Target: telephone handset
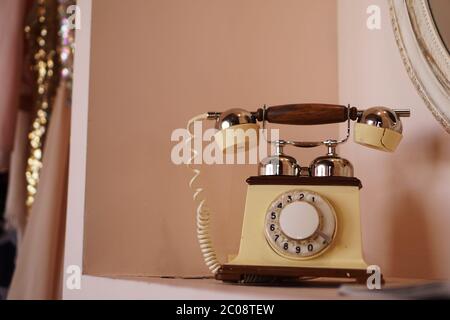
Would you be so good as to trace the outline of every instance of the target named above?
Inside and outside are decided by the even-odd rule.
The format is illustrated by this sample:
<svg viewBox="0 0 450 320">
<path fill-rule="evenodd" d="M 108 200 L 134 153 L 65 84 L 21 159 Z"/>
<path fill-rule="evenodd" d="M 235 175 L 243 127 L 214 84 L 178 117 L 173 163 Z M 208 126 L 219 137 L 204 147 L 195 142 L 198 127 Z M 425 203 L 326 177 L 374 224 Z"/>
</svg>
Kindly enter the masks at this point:
<svg viewBox="0 0 450 320">
<path fill-rule="evenodd" d="M 214 120 L 216 129 L 215 141 L 224 152 L 237 146 L 247 147 L 246 135 L 234 135 L 235 130 L 259 132 L 261 123 L 264 129 L 267 123 L 295 125 L 316 125 L 347 122 L 348 126 L 347 135 L 344 139 L 309 142 L 278 140 L 268 142 L 276 145 L 276 153 L 260 162 L 257 176 L 247 178 L 248 190 L 239 251 L 237 256 L 223 265 L 219 262 L 212 244 L 209 227 L 210 213 L 205 200 L 201 198 L 202 188 L 196 188 L 194 198 L 199 204 L 197 211 L 197 230 L 199 242 L 205 262 L 217 280 L 232 282 L 253 282 L 296 281 L 313 277 L 347 278 L 363 282 L 368 278 L 367 265 L 363 259 L 362 250 L 359 205 L 359 191 L 362 187 L 360 180 L 354 177 L 353 164 L 336 153 L 336 146 L 349 140 L 351 122 L 355 120 L 354 139 L 356 143 L 379 150 L 390 152 L 395 151 L 402 138 L 402 123 L 400 117 L 410 117 L 410 110 L 394 110 L 383 107 L 375 107 L 364 110 L 339 105 L 319 104 L 294 104 L 281 106 L 264 107 L 252 112 L 241 109 L 232 109 L 225 112 L 210 112 L 194 118 L 188 124 L 189 133 L 195 120 Z M 284 149 L 289 146 L 303 148 L 327 147 L 327 154 L 316 159 L 307 167 L 300 166 L 295 158 L 285 154 Z M 192 188 L 201 171 L 193 169 L 195 174 L 190 183 Z"/>
</svg>

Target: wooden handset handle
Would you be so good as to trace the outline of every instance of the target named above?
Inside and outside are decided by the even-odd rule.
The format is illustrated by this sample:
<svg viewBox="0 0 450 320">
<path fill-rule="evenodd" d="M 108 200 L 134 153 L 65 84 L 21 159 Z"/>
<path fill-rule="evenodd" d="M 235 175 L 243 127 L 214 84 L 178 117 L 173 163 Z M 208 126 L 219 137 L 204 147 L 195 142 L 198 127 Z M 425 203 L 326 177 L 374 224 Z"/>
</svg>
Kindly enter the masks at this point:
<svg viewBox="0 0 450 320">
<path fill-rule="evenodd" d="M 271 123 L 295 125 L 315 125 L 337 123 L 348 121 L 348 109 L 346 106 L 325 104 L 290 104 L 292 105 L 273 106 L 266 109 L 265 114 L 263 109 L 259 109 L 256 113 L 257 119 L 261 121 L 265 120 Z M 350 110 L 350 120 L 357 120 L 357 109 L 353 106 Z"/>
</svg>

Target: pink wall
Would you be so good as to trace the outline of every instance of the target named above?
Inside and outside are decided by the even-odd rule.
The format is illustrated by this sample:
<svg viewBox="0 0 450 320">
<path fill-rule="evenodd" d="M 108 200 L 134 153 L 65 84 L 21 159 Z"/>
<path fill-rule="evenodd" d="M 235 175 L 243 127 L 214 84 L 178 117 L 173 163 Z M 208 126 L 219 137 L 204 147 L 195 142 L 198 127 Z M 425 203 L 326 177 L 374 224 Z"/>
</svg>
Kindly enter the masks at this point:
<svg viewBox="0 0 450 320">
<path fill-rule="evenodd" d="M 367 149 L 352 143 L 345 146 L 342 150 L 342 155 L 352 160 L 355 166 L 357 176 L 363 181 L 364 188 L 362 198 L 364 249 L 368 262 L 380 265 L 384 273 L 391 276 L 430 278 L 450 278 L 450 138 L 434 119 L 416 92 L 404 68 L 396 45 L 391 27 L 387 1 L 379 0 L 338 0 L 339 59 L 339 88 L 340 102 L 364 106 L 381 105 L 412 108 L 412 118 L 404 120 L 404 140 L 395 154 L 387 154 Z M 366 27 L 367 7 L 373 4 L 379 5 L 382 10 L 382 30 L 369 31 Z"/>
<path fill-rule="evenodd" d="M 233 107 L 255 109 L 264 104 L 272 105 L 299 102 L 316 102 L 333 103 L 338 99 L 337 72 L 336 3 L 332 1 L 286 0 L 281 6 L 279 0 L 198 0 L 194 1 L 174 0 L 94 0 L 93 4 L 86 190 L 84 272 L 96 275 L 192 275 L 207 274 L 196 239 L 195 209 L 188 183 L 193 174 L 183 166 L 175 166 L 169 158 L 174 144 L 170 140 L 173 129 L 184 128 L 191 117 L 209 111 L 220 111 Z M 223 166 L 205 167 L 200 182 L 205 186 L 209 204 L 213 212 L 213 237 L 222 260 L 238 251 L 248 175 L 256 175 L 257 166 Z M 337 135 L 337 126 L 285 128 L 283 137 L 301 139 L 326 138 Z M 325 150 L 290 151 L 305 165 Z"/>
</svg>

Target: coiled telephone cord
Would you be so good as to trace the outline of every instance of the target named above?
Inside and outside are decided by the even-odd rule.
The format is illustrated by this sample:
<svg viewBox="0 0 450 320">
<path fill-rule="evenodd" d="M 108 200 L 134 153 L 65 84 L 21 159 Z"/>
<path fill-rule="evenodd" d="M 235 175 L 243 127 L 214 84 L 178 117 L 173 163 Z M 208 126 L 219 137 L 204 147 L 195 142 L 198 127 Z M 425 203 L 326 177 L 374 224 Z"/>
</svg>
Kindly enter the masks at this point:
<svg viewBox="0 0 450 320">
<path fill-rule="evenodd" d="M 202 194 L 203 192 L 203 188 L 193 185 L 200 176 L 200 170 L 191 166 L 198 154 L 196 150 L 192 147 L 189 149 L 192 151 L 190 159 L 188 160 L 187 167 L 193 171 L 193 176 L 189 183 L 189 187 L 194 191 L 193 198 L 195 203 L 199 203 L 196 212 L 197 236 L 202 255 L 205 263 L 211 272 L 214 274 L 220 269 L 221 265 L 218 260 L 217 255 L 212 242 L 210 231 L 211 210 L 206 206 L 206 200 Z M 190 136 L 186 143 L 191 146 L 191 141 L 195 139 L 195 137 L 191 130 L 192 125 L 197 121 L 202 121 L 208 119 L 208 114 L 201 114 L 189 120 L 187 127 Z"/>
</svg>

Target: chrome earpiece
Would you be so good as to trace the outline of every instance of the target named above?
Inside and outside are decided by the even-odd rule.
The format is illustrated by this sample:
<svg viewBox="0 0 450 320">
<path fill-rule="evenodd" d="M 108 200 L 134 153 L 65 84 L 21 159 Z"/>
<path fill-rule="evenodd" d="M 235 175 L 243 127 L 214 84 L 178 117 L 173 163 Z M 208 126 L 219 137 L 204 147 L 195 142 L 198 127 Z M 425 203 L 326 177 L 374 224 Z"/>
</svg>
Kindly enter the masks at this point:
<svg viewBox="0 0 450 320">
<path fill-rule="evenodd" d="M 394 110 L 384 107 L 374 107 L 358 113 L 358 121 L 355 125 L 354 131 L 354 139 L 356 143 L 372 148 L 383 151 L 392 152 L 397 148 L 402 138 L 403 127 L 402 124 L 401 117 L 410 117 L 410 110 Z"/>
</svg>

